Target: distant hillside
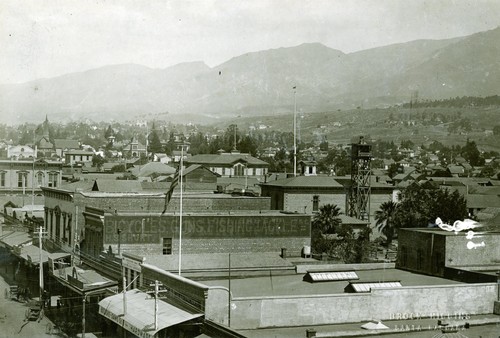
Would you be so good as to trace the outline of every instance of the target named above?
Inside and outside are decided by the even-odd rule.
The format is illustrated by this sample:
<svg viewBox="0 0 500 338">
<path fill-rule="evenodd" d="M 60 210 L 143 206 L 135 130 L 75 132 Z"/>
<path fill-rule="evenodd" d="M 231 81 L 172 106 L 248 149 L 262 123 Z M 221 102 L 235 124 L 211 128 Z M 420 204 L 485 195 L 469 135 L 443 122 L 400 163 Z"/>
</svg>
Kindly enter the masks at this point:
<svg viewBox="0 0 500 338">
<path fill-rule="evenodd" d="M 499 94 L 500 84 L 500 28 L 465 37 L 445 40 L 421 40 L 382 47 L 346 54 L 317 43 L 309 43 L 295 47 L 274 49 L 241 55 L 211 69 L 202 62 L 180 64 L 166 69 L 154 69 L 132 64 L 108 66 L 48 79 L 42 79 L 22 84 L 0 86 L 0 114 L 5 122 L 41 121 L 47 113 L 53 121 L 64 121 L 86 117 L 96 120 L 125 119 L 137 116 L 155 116 L 175 121 L 196 120 L 196 116 L 203 116 L 203 121 L 226 116 L 247 116 L 276 114 L 293 110 L 293 86 L 297 86 L 297 107 L 303 111 L 327 111 L 363 107 L 385 107 L 410 101 L 411 94 L 417 92 L 421 99 L 445 99 L 458 96 L 485 96 Z"/>
</svg>

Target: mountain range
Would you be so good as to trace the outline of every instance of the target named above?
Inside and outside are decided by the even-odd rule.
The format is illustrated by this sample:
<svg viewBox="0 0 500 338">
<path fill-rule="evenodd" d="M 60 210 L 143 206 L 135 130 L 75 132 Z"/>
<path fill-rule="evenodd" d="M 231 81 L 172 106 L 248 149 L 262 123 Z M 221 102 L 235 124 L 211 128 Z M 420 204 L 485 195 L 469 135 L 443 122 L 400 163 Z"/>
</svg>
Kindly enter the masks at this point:
<svg viewBox="0 0 500 338">
<path fill-rule="evenodd" d="M 165 69 L 156 69 L 134 64 L 113 65 L 47 79 L 40 79 L 21 84 L 0 84 L 0 114 L 4 123 L 39 122 L 47 115 L 54 121 L 78 120 L 84 118 L 95 120 L 120 120 L 144 117 L 186 122 L 233 116 L 267 115 L 292 112 L 296 101 L 298 110 L 308 112 L 367 107 L 384 107 L 407 102 L 418 93 L 420 99 L 440 99 L 461 96 L 483 96 L 499 94 L 500 85 L 500 28 L 463 37 L 441 40 L 420 40 L 381 47 L 346 54 L 318 43 L 307 43 L 294 47 L 273 49 L 240 55 L 212 68 L 201 62 L 182 63 Z"/>
</svg>

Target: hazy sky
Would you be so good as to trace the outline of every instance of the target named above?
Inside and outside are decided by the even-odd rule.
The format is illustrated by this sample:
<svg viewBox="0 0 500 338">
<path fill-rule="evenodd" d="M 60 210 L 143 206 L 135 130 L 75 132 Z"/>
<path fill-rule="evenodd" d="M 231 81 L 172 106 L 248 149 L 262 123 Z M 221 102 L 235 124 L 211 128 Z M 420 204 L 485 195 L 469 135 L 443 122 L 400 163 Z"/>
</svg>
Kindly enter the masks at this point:
<svg viewBox="0 0 500 338">
<path fill-rule="evenodd" d="M 500 0 L 494 0 L 254 0 L 196 0 L 161 0 L 92 0 L 0 0 L 0 83 L 15 83 L 89 69 L 111 64 L 134 63 L 156 68 L 164 68 L 184 61 L 203 61 L 212 67 L 244 53 L 273 48 L 294 46 L 306 42 L 319 42 L 346 53 L 394 43 L 422 39 L 439 39 L 466 35 L 500 26 Z"/>
</svg>

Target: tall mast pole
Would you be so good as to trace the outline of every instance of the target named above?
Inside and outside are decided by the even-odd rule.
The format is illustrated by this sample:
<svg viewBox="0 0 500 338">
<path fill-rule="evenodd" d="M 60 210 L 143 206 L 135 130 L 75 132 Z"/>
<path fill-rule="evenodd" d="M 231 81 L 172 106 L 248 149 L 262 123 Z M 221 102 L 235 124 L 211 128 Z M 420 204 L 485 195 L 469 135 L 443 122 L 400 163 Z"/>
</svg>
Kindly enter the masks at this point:
<svg viewBox="0 0 500 338">
<path fill-rule="evenodd" d="M 294 151 L 294 178 L 297 174 L 297 153 L 296 134 L 297 125 L 296 118 L 296 110 L 297 106 L 296 101 L 296 86 L 293 87 L 294 93 L 294 116 L 293 123 Z"/>
<path fill-rule="evenodd" d="M 179 227 L 179 253 L 178 272 L 179 276 L 181 275 L 182 253 L 182 226 L 183 218 L 182 220 L 183 214 L 183 156 L 184 144 L 182 144 L 181 147 L 180 171 L 180 206 Z"/>
</svg>

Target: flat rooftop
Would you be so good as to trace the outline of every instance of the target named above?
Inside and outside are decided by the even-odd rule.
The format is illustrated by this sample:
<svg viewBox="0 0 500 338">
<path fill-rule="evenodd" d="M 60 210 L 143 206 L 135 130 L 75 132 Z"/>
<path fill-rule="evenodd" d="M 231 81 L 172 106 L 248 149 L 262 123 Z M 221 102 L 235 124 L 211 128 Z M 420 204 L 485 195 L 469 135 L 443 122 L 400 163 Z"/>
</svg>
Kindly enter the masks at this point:
<svg viewBox="0 0 500 338">
<path fill-rule="evenodd" d="M 290 296 L 307 295 L 336 294 L 344 294 L 344 288 L 349 284 L 349 281 L 338 281 L 310 283 L 302 280 L 305 274 L 287 275 L 281 275 L 273 276 L 272 271 L 270 271 L 268 276 L 237 279 L 231 279 L 231 291 L 234 297 Z M 356 273 L 359 278 L 358 282 L 369 282 L 400 281 L 403 286 L 434 286 L 456 284 L 463 284 L 463 283 L 442 278 L 412 273 L 412 272 L 392 268 L 388 269 L 366 270 L 357 270 Z M 198 279 L 198 281 L 209 286 L 221 286 L 228 287 L 228 279 L 208 280 Z"/>
</svg>

